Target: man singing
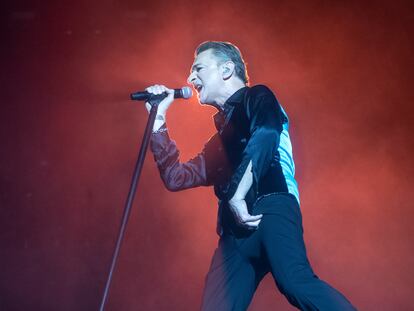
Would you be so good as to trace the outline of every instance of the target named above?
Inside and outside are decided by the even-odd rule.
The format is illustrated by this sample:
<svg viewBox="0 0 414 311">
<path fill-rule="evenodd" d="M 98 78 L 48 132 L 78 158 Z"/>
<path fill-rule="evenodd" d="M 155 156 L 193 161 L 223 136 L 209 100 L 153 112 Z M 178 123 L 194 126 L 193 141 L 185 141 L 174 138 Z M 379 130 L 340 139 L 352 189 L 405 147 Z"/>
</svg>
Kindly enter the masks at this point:
<svg viewBox="0 0 414 311">
<path fill-rule="evenodd" d="M 151 148 L 165 186 L 173 192 L 193 187 L 213 185 L 219 204 L 217 231 L 220 237 L 206 280 L 203 296 L 201 310 L 216 311 L 247 310 L 259 282 L 270 271 L 278 288 L 286 297 L 291 304 L 302 310 L 356 310 L 343 295 L 315 275 L 307 258 L 304 242 L 298 188 L 294 176 L 295 169 L 292 154 L 292 148 L 288 131 L 289 124 L 288 117 L 270 89 L 263 85 L 249 87 L 246 68 L 239 49 L 231 43 L 210 41 L 203 43 L 197 48 L 188 81 L 196 89 L 200 103 L 216 107 L 218 111 L 214 116 L 217 132 L 205 145 L 203 149 L 197 156 L 185 163 L 179 163 L 179 153 L 175 143 L 169 137 L 165 121 L 167 111 L 174 98 L 174 91 L 162 85 L 156 85 L 146 88 L 148 92 L 155 94 L 169 94 L 159 105 L 151 140 Z M 148 102 L 145 106 L 150 109 Z"/>
</svg>

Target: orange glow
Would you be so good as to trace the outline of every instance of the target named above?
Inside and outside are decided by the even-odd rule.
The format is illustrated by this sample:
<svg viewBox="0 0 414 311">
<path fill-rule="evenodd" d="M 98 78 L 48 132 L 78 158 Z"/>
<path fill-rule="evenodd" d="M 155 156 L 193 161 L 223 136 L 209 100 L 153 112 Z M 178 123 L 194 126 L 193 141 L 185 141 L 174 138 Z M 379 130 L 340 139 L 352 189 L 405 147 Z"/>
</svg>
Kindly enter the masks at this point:
<svg viewBox="0 0 414 311">
<path fill-rule="evenodd" d="M 361 310 L 408 310 L 412 304 L 414 227 L 411 223 L 413 216 L 412 114 L 412 17 L 402 1 L 371 5 L 360 2 L 335 4 L 258 1 L 224 2 L 163 2 L 122 0 L 78 2 L 69 7 L 50 1 L 22 8 L 10 7 L 2 55 L 2 147 L 0 204 L 2 208 L 2 266 L 0 310 L 95 310 L 99 304 L 127 191 L 147 116 L 144 105 L 129 100 L 129 94 L 157 82 L 175 88 L 185 85 L 196 45 L 205 40 L 229 40 L 238 46 L 247 62 L 251 84 L 268 84 L 289 114 L 308 252 L 315 271 L 341 291 Z M 204 279 L 217 239 L 215 232 L 216 202 L 212 189 L 202 188 L 172 194 L 164 189 L 151 154 L 148 154 L 109 296 L 108 310 L 196 310 L 199 306 Z M 172 107 L 167 120 L 170 134 L 180 148 L 182 160 L 187 160 L 200 151 L 204 143 L 214 132 L 212 118 L 213 108 L 199 106 L 195 95 L 190 101 L 178 100 Z M 292 310 L 280 294 L 269 277 L 259 287 L 250 310 Z"/>
</svg>

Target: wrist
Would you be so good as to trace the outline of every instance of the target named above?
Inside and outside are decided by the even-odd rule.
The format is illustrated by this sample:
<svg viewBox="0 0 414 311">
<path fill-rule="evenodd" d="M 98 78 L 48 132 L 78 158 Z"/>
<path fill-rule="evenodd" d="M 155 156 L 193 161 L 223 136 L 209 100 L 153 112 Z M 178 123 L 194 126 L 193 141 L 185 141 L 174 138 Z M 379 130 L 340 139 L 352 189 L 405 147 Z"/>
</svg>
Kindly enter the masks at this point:
<svg viewBox="0 0 414 311">
<path fill-rule="evenodd" d="M 166 113 L 163 113 L 157 112 L 156 117 L 155 119 L 158 120 L 165 120 L 166 118 Z"/>
<path fill-rule="evenodd" d="M 157 114 L 155 118 L 154 124 L 153 127 L 153 132 L 157 132 L 166 122 L 165 115 L 159 115 Z"/>
<path fill-rule="evenodd" d="M 234 196 L 227 202 L 230 204 L 236 204 L 241 201 L 245 201 L 243 200 L 245 199 L 240 197 Z"/>
<path fill-rule="evenodd" d="M 159 117 L 163 117 L 165 120 L 166 116 L 167 111 L 162 109 L 158 109 L 157 112 L 156 116 Z"/>
</svg>

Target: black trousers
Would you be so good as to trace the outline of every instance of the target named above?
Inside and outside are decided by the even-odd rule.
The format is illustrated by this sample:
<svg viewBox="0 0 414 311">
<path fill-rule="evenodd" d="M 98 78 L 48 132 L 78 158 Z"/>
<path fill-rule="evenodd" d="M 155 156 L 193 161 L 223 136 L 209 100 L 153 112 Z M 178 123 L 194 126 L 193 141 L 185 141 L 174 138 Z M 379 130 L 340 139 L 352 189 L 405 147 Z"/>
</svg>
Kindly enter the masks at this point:
<svg viewBox="0 0 414 311">
<path fill-rule="evenodd" d="M 258 285 L 267 273 L 271 272 L 278 288 L 292 305 L 302 310 L 325 310 L 330 311 L 341 310 L 357 310 L 342 294 L 325 282 L 319 279 L 314 273 L 307 258 L 303 237 L 302 219 L 301 214 L 297 201 L 292 195 L 278 194 L 266 196 L 258 201 L 254 207 L 252 214 L 264 214 L 258 230 L 240 235 L 227 232 L 220 238 L 218 246 L 214 253 L 209 271 L 207 275 L 203 296 L 201 310 L 206 311 L 241 311 L 247 309 Z"/>
</svg>

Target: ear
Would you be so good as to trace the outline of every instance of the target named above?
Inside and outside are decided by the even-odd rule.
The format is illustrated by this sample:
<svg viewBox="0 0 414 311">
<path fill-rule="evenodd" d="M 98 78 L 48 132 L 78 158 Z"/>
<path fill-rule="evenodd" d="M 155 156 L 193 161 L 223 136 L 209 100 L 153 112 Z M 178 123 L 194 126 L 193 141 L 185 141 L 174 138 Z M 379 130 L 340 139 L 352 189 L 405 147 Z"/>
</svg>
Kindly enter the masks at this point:
<svg viewBox="0 0 414 311">
<path fill-rule="evenodd" d="M 231 61 L 225 61 L 221 66 L 221 73 L 224 80 L 228 80 L 233 74 L 235 69 L 235 64 Z"/>
</svg>

